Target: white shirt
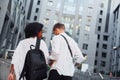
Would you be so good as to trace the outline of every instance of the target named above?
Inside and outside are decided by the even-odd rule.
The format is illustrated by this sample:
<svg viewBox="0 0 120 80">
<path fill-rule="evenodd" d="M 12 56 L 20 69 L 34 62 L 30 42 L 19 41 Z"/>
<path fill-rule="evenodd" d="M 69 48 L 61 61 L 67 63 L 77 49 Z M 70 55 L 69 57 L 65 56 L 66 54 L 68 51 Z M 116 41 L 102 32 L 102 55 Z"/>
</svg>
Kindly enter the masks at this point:
<svg viewBox="0 0 120 80">
<path fill-rule="evenodd" d="M 50 58 L 54 60 L 56 60 L 54 64 L 53 64 L 51 69 L 56 69 L 60 75 L 71 76 L 73 76 L 75 69 L 73 62 L 73 61 L 72 57 L 68 48 L 68 46 L 65 40 L 61 35 L 62 34 L 58 35 L 57 35 L 53 37 L 51 45 L 52 45 L 52 52 Z M 77 62 L 80 63 L 84 60 L 84 58 L 82 54 L 82 53 L 78 47 L 77 43 L 70 37 L 65 33 L 62 33 L 63 36 L 64 34 L 64 36 L 67 40 L 69 44 L 72 51 L 73 56 L 77 58 Z"/>
<path fill-rule="evenodd" d="M 25 39 L 19 42 L 19 43 L 15 51 L 13 56 L 12 61 L 11 63 L 14 64 L 14 68 L 16 76 L 16 80 L 19 80 L 20 75 L 23 68 L 24 63 L 26 55 L 26 54 L 28 51 L 29 49 L 30 51 L 30 45 L 35 45 L 36 43 L 36 39 L 38 38 L 29 38 Z M 42 39 L 40 43 L 40 48 L 44 53 L 46 59 L 46 63 L 48 63 L 47 59 L 49 55 L 48 53 L 48 49 L 44 41 Z"/>
</svg>

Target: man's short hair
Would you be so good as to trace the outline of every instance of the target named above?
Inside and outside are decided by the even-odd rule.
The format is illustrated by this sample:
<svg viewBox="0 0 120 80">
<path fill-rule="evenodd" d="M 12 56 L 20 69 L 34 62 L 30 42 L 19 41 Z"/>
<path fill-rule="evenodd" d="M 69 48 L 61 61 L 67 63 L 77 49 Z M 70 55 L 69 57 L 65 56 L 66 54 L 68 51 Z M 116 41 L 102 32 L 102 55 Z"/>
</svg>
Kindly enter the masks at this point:
<svg viewBox="0 0 120 80">
<path fill-rule="evenodd" d="M 54 32 L 56 28 L 63 29 L 65 29 L 65 25 L 61 23 L 56 23 L 53 28 L 53 30 Z"/>
<path fill-rule="evenodd" d="M 34 23 L 29 23 L 26 27 L 24 31 L 25 31 L 25 37 L 27 38 L 34 37 L 38 35 L 38 32 L 42 31 L 43 25 L 43 24 L 36 22 L 32 22 Z"/>
</svg>

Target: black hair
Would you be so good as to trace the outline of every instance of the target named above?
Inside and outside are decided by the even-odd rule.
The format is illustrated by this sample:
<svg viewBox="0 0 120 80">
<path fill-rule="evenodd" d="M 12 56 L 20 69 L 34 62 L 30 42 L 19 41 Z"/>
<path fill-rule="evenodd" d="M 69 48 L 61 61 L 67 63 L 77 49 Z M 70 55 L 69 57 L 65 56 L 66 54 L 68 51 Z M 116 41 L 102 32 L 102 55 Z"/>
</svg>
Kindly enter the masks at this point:
<svg viewBox="0 0 120 80">
<path fill-rule="evenodd" d="M 53 30 L 54 32 L 56 28 L 62 29 L 66 29 L 65 28 L 64 24 L 60 23 L 56 23 L 53 28 Z"/>
<path fill-rule="evenodd" d="M 25 37 L 27 38 L 34 37 L 38 35 L 38 32 L 42 31 L 42 28 L 45 26 L 43 24 L 36 22 L 32 22 L 34 23 L 29 23 L 26 27 L 24 31 L 25 31 Z"/>
</svg>

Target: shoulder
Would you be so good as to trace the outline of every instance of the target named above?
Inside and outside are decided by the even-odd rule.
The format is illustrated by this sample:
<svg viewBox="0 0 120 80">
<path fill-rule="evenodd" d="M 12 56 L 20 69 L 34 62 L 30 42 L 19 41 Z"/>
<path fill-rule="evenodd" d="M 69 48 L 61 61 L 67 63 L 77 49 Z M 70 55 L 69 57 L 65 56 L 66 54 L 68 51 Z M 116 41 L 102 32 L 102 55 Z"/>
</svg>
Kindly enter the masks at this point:
<svg viewBox="0 0 120 80">
<path fill-rule="evenodd" d="M 22 40 L 18 43 L 25 43 L 29 41 L 30 39 L 31 38 L 27 38 Z"/>
<path fill-rule="evenodd" d="M 41 38 L 41 43 L 44 44 L 46 44 L 44 40 L 42 39 Z"/>
<path fill-rule="evenodd" d="M 61 40 L 62 36 L 61 38 L 61 35 L 55 35 L 52 40 Z"/>
</svg>

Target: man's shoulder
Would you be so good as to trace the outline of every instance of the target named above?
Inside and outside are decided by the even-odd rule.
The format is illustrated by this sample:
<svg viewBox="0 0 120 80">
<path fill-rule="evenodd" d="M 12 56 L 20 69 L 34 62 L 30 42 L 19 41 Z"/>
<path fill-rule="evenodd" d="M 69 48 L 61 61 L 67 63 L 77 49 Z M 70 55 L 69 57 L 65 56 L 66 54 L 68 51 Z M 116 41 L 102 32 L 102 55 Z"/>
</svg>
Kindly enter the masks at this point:
<svg viewBox="0 0 120 80">
<path fill-rule="evenodd" d="M 61 37 L 61 35 L 56 35 L 52 38 L 55 39 L 60 39 Z"/>
<path fill-rule="evenodd" d="M 19 42 L 22 43 L 27 42 L 31 39 L 29 38 L 25 38 L 27 39 L 23 39 Z"/>
</svg>

